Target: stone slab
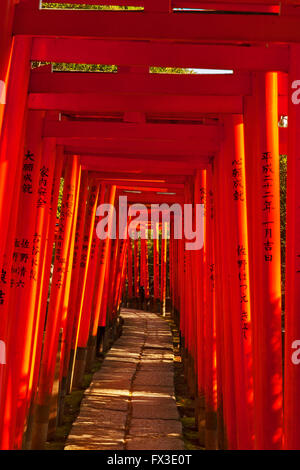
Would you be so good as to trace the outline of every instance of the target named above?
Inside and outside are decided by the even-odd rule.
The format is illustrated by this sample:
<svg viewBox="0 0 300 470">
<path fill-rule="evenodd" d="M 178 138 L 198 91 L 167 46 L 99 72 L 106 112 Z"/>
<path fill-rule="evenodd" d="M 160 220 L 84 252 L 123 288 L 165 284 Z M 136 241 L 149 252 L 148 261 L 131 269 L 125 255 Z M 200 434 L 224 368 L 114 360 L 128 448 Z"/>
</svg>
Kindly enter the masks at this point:
<svg viewBox="0 0 300 470">
<path fill-rule="evenodd" d="M 129 402 L 128 398 L 117 398 L 109 396 L 105 396 L 85 395 L 82 401 L 82 406 L 88 406 L 92 409 L 96 411 L 100 409 L 100 410 L 104 410 L 108 409 L 109 410 L 124 411 L 124 412 L 128 410 L 128 406 Z"/>
<path fill-rule="evenodd" d="M 176 404 L 165 407 L 160 407 L 152 402 L 153 403 L 148 402 L 148 404 L 143 403 L 133 402 L 132 409 L 132 418 L 157 419 L 179 419 L 179 417 L 177 409 Z"/>
<path fill-rule="evenodd" d="M 82 407 L 80 413 L 75 422 L 73 426 L 77 433 L 79 428 L 83 430 L 91 430 L 93 426 L 96 431 L 103 428 L 116 429 L 121 430 L 125 430 L 125 425 L 127 416 L 126 412 L 119 411 L 107 410 L 102 409 L 95 412 L 95 409 L 85 406 L 87 407 Z"/>
<path fill-rule="evenodd" d="M 153 436 L 181 437 L 182 433 L 182 426 L 180 421 L 176 420 L 166 420 L 144 419 L 139 419 L 133 418 L 131 422 L 130 429 L 130 433 L 131 437 Z"/>
<path fill-rule="evenodd" d="M 136 376 L 134 381 L 134 385 L 155 386 L 159 386 L 172 387 L 174 384 L 174 374 L 170 373 L 164 373 L 154 372 L 148 371 L 150 372 L 138 372 Z"/>
<path fill-rule="evenodd" d="M 154 438 L 139 438 L 137 437 L 129 439 L 126 443 L 126 449 L 129 450 L 184 450 L 184 445 L 182 440 L 178 438 L 167 438 L 161 439 L 160 437 Z"/>
</svg>

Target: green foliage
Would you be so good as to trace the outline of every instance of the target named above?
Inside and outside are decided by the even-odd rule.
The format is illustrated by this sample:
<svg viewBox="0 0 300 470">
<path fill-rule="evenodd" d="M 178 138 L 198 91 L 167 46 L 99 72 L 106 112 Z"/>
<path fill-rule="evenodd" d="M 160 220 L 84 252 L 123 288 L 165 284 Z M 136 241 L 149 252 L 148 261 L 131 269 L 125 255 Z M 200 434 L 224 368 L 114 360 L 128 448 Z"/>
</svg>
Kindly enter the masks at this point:
<svg viewBox="0 0 300 470">
<path fill-rule="evenodd" d="M 50 3 L 44 2 L 46 3 L 42 3 L 42 8 L 45 9 L 61 9 L 84 10 L 116 10 L 114 11 L 120 10 L 124 11 L 125 10 L 132 10 L 136 11 L 143 10 L 145 9 L 143 7 L 127 6 L 117 6 L 111 5 L 113 6 L 105 5 L 92 5 L 65 3 Z"/>
<path fill-rule="evenodd" d="M 117 72 L 117 66 L 113 65 L 91 64 L 66 63 L 58 63 L 54 62 L 56 63 L 52 63 L 52 68 L 54 72 L 100 72 L 113 73 Z M 49 63 L 43 62 L 33 62 L 33 68 L 38 67 L 45 65 L 49 65 Z"/>
<path fill-rule="evenodd" d="M 57 218 L 61 217 L 60 216 L 62 203 L 63 194 L 64 182 L 64 178 L 61 178 L 60 180 L 60 184 L 58 200 L 57 211 Z"/>
<path fill-rule="evenodd" d="M 149 72 L 152 73 L 171 74 L 192 74 L 194 73 L 192 69 L 185 68 L 181 68 L 175 67 L 177 68 L 171 67 L 156 67 L 152 66 L 149 68 Z"/>
</svg>

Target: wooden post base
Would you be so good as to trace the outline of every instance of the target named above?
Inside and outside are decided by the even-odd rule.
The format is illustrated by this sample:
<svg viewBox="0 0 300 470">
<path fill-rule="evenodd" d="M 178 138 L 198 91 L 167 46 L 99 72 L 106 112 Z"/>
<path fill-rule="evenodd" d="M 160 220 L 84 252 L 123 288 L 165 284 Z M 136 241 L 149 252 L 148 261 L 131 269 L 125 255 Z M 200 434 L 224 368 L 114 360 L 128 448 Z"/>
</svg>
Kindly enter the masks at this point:
<svg viewBox="0 0 300 470">
<path fill-rule="evenodd" d="M 32 435 L 32 439 L 31 450 L 44 450 L 45 444 L 47 440 L 50 405 L 42 405 L 36 404 L 34 412 L 34 419 Z M 49 403 L 51 397 L 49 397 Z"/>
<path fill-rule="evenodd" d="M 81 388 L 83 384 L 83 379 L 85 371 L 86 363 L 87 352 L 87 348 L 83 348 L 79 347 L 77 349 L 74 370 L 73 383 L 74 387 L 79 388 Z"/>
</svg>

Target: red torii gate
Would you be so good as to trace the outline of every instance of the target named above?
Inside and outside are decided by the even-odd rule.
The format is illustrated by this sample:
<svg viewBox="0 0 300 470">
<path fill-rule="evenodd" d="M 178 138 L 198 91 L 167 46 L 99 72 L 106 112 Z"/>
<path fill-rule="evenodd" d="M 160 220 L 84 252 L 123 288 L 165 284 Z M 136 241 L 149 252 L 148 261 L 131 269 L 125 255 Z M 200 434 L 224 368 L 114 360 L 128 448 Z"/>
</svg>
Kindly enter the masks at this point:
<svg viewBox="0 0 300 470">
<path fill-rule="evenodd" d="M 298 310 L 299 257 L 298 248 L 299 203 L 297 194 L 299 113 L 298 94 L 300 42 L 299 23 L 300 1 L 259 0 L 246 2 L 174 0 L 106 0 L 107 5 L 141 6 L 145 11 L 96 11 L 40 9 L 37 0 L 22 0 L 18 5 L 2 0 L 0 24 L 0 223 L 1 227 L 0 338 L 6 344 L 6 364 L 0 364 L 0 440 L 2 448 L 41 447 L 47 438 L 49 414 L 56 406 L 53 386 L 60 328 L 65 341 L 60 360 L 60 380 L 65 392 L 81 380 L 84 367 L 94 355 L 97 328 L 111 325 L 119 308 L 126 275 L 126 256 L 129 240 L 99 240 L 95 235 L 95 210 L 99 201 L 117 205 L 118 196 L 127 195 L 129 203 L 205 204 L 204 248 L 193 252 L 186 249 L 187 240 L 174 237 L 176 224 L 171 218 L 169 250 L 171 299 L 174 318 L 179 318 L 190 386 L 195 387 L 199 402 L 198 421 L 205 421 L 206 448 L 259 449 L 299 449 L 300 407 L 297 397 L 300 387 L 297 352 L 300 330 Z M 288 150 L 287 206 L 287 239 L 285 316 L 284 405 L 282 401 L 279 168 L 279 151 Z M 119 73 L 54 73 L 47 66 L 31 71 L 30 61 L 118 65 Z M 233 69 L 233 75 L 207 76 L 149 74 L 149 66 Z M 54 237 L 56 250 L 43 349 L 42 343 Z M 161 298 L 165 303 L 165 241 L 161 242 Z M 65 179 L 59 224 L 55 230 L 60 177 Z M 134 270 L 136 291 L 139 279 L 138 246 L 135 242 Z M 288 115 L 288 129 L 277 128 L 281 115 Z M 155 270 L 155 296 L 158 300 L 159 273 Z M 141 245 L 145 282 L 145 243 Z M 204 9 L 192 13 L 176 9 Z M 159 256 L 154 242 L 156 261 Z"/>
</svg>

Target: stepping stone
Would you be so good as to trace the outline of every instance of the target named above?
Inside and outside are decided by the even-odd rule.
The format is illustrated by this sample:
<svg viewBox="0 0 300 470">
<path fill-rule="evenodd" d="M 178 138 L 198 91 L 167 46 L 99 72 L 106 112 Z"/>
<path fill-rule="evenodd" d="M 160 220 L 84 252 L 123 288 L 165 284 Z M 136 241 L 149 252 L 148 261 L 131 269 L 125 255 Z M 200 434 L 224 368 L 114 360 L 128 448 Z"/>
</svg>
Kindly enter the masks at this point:
<svg viewBox="0 0 300 470">
<path fill-rule="evenodd" d="M 172 387 L 174 384 L 174 375 L 171 373 L 165 373 L 167 372 L 162 373 L 149 371 L 150 372 L 138 372 L 134 381 L 134 385 L 146 385 L 144 386 L 150 385 L 159 386 Z"/>
<path fill-rule="evenodd" d="M 129 390 L 131 386 L 131 380 L 127 379 L 122 379 L 120 378 L 116 380 L 111 379 L 111 380 L 107 379 L 101 380 L 97 380 L 92 386 L 92 390 L 95 389 L 101 390 L 108 389 L 118 390 L 120 391 Z"/>
<path fill-rule="evenodd" d="M 129 400 L 125 398 L 117 398 L 109 396 L 102 396 L 88 395 L 83 398 L 82 402 L 82 406 L 88 406 L 92 409 L 97 410 L 101 409 L 105 410 L 105 409 L 121 411 L 127 411 L 128 409 Z"/>
<path fill-rule="evenodd" d="M 154 438 L 146 438 L 132 437 L 134 438 L 129 438 L 126 444 L 126 449 L 129 450 L 184 450 L 184 445 L 182 440 L 178 438 L 167 438 L 161 439 L 160 437 Z"/>
<path fill-rule="evenodd" d="M 86 393 L 90 396 L 102 396 L 100 397 L 106 396 L 110 396 L 116 398 L 120 398 L 129 397 L 130 393 L 129 388 L 128 390 L 124 389 L 120 390 L 115 388 L 106 388 L 94 387 L 90 387 Z"/>
<path fill-rule="evenodd" d="M 154 363 L 149 363 L 141 362 L 141 366 L 139 368 L 139 372 L 142 373 L 155 372 L 166 373 L 170 373 L 174 374 L 174 366 L 173 362 L 171 363 L 158 363 L 152 364 Z"/>
<path fill-rule="evenodd" d="M 96 413 L 94 408 L 86 406 L 82 407 L 79 415 L 75 422 L 73 427 L 78 435 L 78 428 L 83 430 L 90 430 L 95 429 L 95 431 L 104 428 L 123 430 L 125 430 L 126 419 L 128 414 L 125 412 L 109 410 L 98 409 Z"/>
<path fill-rule="evenodd" d="M 124 357 L 124 351 L 121 349 L 116 350 L 112 351 L 107 354 L 107 358 L 114 357 Z M 141 353 L 127 351 L 127 348 L 126 351 L 126 358 L 138 358 L 140 354 Z"/>
<path fill-rule="evenodd" d="M 96 372 L 97 373 L 104 369 L 108 367 L 112 368 L 113 367 L 125 369 L 127 368 L 130 369 L 135 369 L 137 362 L 139 361 L 133 358 L 130 358 L 126 361 L 124 357 L 118 357 L 108 356 L 110 357 L 106 357 L 101 366 L 101 367 L 100 371 Z"/>
<path fill-rule="evenodd" d="M 157 386 L 157 387 L 152 386 L 150 390 L 148 387 L 146 391 L 144 386 L 135 386 L 133 389 L 132 393 L 132 397 L 138 397 L 142 398 L 145 397 L 149 397 L 172 398 L 175 400 L 174 392 L 174 388 L 164 387 Z"/>
<path fill-rule="evenodd" d="M 170 405 L 166 407 L 159 407 L 159 405 L 152 402 L 152 404 L 148 403 L 148 404 L 144 403 L 134 402 L 132 406 L 132 418 L 157 419 L 179 419 L 177 408 L 174 401 L 174 406 Z"/>
<path fill-rule="evenodd" d="M 142 359 L 150 359 L 150 358 L 155 360 L 156 359 L 169 359 L 173 361 L 175 355 L 168 350 L 155 348 L 150 348 L 148 349 L 144 349 L 143 353 L 142 354 Z"/>
<path fill-rule="evenodd" d="M 66 445 L 65 450 L 124 450 L 124 435 L 123 431 L 118 430 L 114 429 L 106 429 L 104 434 L 100 435 L 92 431 L 88 433 L 83 431 L 80 435 L 79 432 L 77 435 L 71 434 L 67 441 Z M 77 432 L 80 430 L 77 428 Z M 73 427 L 71 432 L 72 434 Z"/>
<path fill-rule="evenodd" d="M 176 420 L 166 420 L 144 419 L 137 419 L 133 418 L 131 422 L 130 429 L 130 433 L 131 437 L 156 436 L 177 437 L 181 437 L 182 433 L 182 426 L 180 421 Z"/>
</svg>

